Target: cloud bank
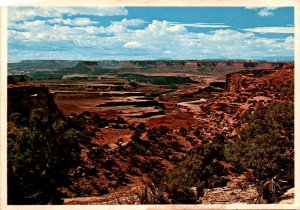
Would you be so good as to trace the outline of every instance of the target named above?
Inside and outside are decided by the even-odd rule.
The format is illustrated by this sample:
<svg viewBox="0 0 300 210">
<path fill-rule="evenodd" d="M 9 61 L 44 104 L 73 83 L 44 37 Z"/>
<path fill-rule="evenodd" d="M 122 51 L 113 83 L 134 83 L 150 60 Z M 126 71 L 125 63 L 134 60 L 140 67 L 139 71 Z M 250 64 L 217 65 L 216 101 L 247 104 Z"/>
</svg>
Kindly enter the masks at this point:
<svg viewBox="0 0 300 210">
<path fill-rule="evenodd" d="M 92 60 L 113 59 L 117 60 L 128 59 L 242 59 L 259 59 L 263 57 L 280 56 L 292 56 L 294 43 L 293 27 L 264 27 L 246 28 L 238 30 L 232 29 L 229 24 L 219 23 L 191 23 L 175 22 L 164 20 L 153 20 L 149 22 L 139 18 L 131 18 L 123 17 L 118 21 L 112 21 L 107 25 L 102 25 L 101 21 L 92 17 L 99 16 L 125 16 L 129 13 L 124 7 L 102 8 L 18 8 L 9 9 L 9 61 L 17 61 L 27 59 L 83 59 Z M 266 33 L 278 33 L 288 35 L 281 38 L 269 38 L 259 35 Z M 191 28 L 211 28 L 210 32 L 197 32 L 189 30 Z"/>
</svg>

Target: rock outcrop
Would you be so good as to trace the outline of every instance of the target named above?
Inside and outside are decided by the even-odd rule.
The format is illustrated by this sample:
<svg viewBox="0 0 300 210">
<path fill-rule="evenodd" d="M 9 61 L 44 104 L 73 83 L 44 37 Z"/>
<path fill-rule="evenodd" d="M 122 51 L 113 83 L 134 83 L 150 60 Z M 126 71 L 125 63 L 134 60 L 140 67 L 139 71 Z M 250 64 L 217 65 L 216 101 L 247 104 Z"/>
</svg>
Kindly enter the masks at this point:
<svg viewBox="0 0 300 210">
<path fill-rule="evenodd" d="M 202 198 L 200 198 L 201 202 L 201 204 L 231 204 L 238 203 L 251 204 L 255 204 L 260 203 L 260 197 L 256 186 L 253 184 L 247 182 L 244 175 L 233 177 L 232 177 L 225 187 L 220 188 L 206 189 L 204 190 L 204 194 Z"/>
<path fill-rule="evenodd" d="M 294 188 L 292 188 L 290 189 L 280 197 L 280 201 L 279 204 L 294 204 Z"/>
<path fill-rule="evenodd" d="M 137 204 L 141 204 L 141 198 L 145 190 L 144 188 L 140 186 L 136 186 L 125 190 L 123 190 L 105 195 L 101 196 L 87 197 L 65 198 L 64 201 L 64 205 L 77 205 L 79 204 L 84 205 L 88 204 L 89 205 L 112 205 Z"/>
<path fill-rule="evenodd" d="M 226 91 L 233 92 L 240 92 L 245 86 L 245 82 L 247 79 L 247 77 L 243 75 L 235 73 L 231 73 L 226 76 Z"/>
<path fill-rule="evenodd" d="M 57 117 L 62 115 L 61 111 L 58 108 L 54 101 L 53 94 L 49 92 L 48 88 L 42 85 L 32 84 L 24 82 L 17 82 L 12 84 L 8 84 L 8 89 L 7 87 L 8 95 L 8 115 L 14 112 L 19 112 L 25 116 L 29 116 L 31 111 L 36 108 L 43 108 L 54 117 Z"/>
<path fill-rule="evenodd" d="M 193 109 L 195 113 L 194 117 L 199 120 L 200 123 L 198 129 L 206 139 L 212 139 L 217 134 L 223 134 L 227 139 L 231 139 L 238 135 L 241 125 L 240 117 L 246 110 L 253 111 L 257 106 L 261 105 L 265 106 L 276 100 L 281 100 L 279 96 L 282 89 L 287 83 L 291 83 L 293 86 L 294 80 L 294 65 L 288 65 L 271 70 L 255 70 L 243 71 L 227 74 L 226 91 L 218 93 L 211 92 L 211 93 L 204 103 L 199 103 L 199 109 L 197 110 Z M 291 96 L 286 100 L 293 101 L 293 93 L 289 93 Z M 199 90 L 198 93 L 203 94 L 204 90 Z"/>
<path fill-rule="evenodd" d="M 274 92 L 278 91 L 284 82 L 289 80 L 293 80 L 294 74 L 294 64 L 286 64 L 281 67 L 270 69 L 251 70 L 241 71 L 233 73 L 226 74 L 226 84 L 225 89 L 229 92 L 252 92 L 257 90 L 262 91 L 266 91 L 270 90 L 270 91 Z"/>
</svg>

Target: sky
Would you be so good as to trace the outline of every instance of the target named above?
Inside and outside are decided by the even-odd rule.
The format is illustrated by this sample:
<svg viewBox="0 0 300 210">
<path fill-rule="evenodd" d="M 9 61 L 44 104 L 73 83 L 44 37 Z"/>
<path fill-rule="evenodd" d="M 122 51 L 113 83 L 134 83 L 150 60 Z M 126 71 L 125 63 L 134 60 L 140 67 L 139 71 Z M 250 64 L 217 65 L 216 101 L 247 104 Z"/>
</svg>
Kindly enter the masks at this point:
<svg viewBox="0 0 300 210">
<path fill-rule="evenodd" d="M 211 59 L 262 59 L 280 57 L 294 57 L 294 9 L 290 7 L 9 7 L 8 20 L 8 62 L 18 62 L 22 60 L 153 60 L 165 59 L 180 60 L 188 59 L 192 60 Z"/>
</svg>

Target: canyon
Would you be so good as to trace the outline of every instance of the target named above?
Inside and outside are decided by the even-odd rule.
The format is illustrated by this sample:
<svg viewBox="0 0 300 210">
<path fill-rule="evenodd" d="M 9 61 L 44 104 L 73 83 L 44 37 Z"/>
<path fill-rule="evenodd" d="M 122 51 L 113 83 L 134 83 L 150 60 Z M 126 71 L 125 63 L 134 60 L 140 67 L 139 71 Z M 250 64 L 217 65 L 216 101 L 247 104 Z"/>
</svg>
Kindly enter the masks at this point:
<svg viewBox="0 0 300 210">
<path fill-rule="evenodd" d="M 41 107 L 54 116 L 64 116 L 85 122 L 85 127 L 93 131 L 90 145 L 82 146 L 80 164 L 69 171 L 69 183 L 59 188 L 64 198 L 64 204 L 142 204 L 141 198 L 147 190 L 146 186 L 151 182 L 151 174 L 158 169 L 168 171 L 183 160 L 194 146 L 212 143 L 222 136 L 226 142 L 232 142 L 246 125 L 240 117 L 247 112 L 251 113 L 259 106 L 267 106 L 276 101 L 294 101 L 293 97 L 284 99 L 280 96 L 282 88 L 294 82 L 294 64 L 281 62 L 245 61 L 102 61 L 94 62 L 60 61 L 36 62 L 32 61 L 9 65 L 10 71 L 17 74 L 26 72 L 26 76 L 9 76 L 8 93 L 8 115 L 18 112 L 28 115 L 32 109 Z M 240 174 L 231 170 L 229 165 L 220 161 L 220 167 L 228 172 L 223 178 L 227 180 L 226 186 L 206 188 L 202 197 L 197 196 L 198 203 L 206 204 L 251 203 L 260 203 L 257 187 L 246 179 L 247 173 Z M 102 126 L 95 126 L 94 116 L 100 116 L 106 123 Z M 51 68 L 62 68 L 58 71 L 52 71 Z M 51 78 L 44 77 L 51 74 Z M 26 63 L 26 68 L 21 67 Z"/>
</svg>

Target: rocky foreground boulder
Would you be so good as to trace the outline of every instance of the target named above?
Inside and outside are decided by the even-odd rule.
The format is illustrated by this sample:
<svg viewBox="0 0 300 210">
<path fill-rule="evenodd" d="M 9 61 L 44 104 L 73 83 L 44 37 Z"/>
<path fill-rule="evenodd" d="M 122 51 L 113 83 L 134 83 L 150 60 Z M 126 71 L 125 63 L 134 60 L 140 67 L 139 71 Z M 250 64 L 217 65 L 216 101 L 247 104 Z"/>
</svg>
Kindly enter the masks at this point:
<svg viewBox="0 0 300 210">
<path fill-rule="evenodd" d="M 222 187 L 210 189 L 206 189 L 205 188 L 203 197 L 200 199 L 200 203 L 203 204 L 231 204 L 238 203 L 251 204 L 255 204 L 262 203 L 259 201 L 261 201 L 259 193 L 257 189 L 256 185 L 249 183 L 244 175 L 239 175 L 241 176 L 232 176 L 230 181 L 229 181 L 225 187 Z"/>
<path fill-rule="evenodd" d="M 278 203 L 281 204 L 293 204 L 294 202 L 294 192 L 295 188 L 292 188 L 290 189 L 280 197 L 280 200 L 282 200 Z"/>
</svg>

